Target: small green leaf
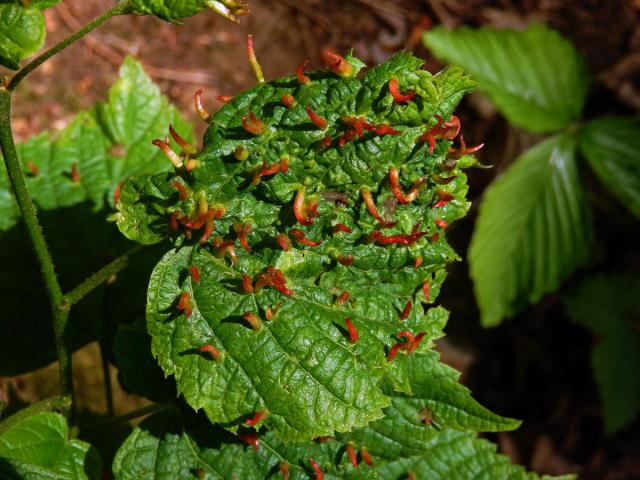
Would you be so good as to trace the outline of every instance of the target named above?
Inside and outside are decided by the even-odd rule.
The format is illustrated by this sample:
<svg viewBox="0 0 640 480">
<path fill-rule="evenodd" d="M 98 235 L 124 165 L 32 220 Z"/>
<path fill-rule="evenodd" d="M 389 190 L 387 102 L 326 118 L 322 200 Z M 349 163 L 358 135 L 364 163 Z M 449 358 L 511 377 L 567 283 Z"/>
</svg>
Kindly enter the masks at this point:
<svg viewBox="0 0 640 480">
<path fill-rule="evenodd" d="M 488 94 L 509 121 L 532 132 L 552 132 L 565 127 L 576 121 L 581 113 L 587 89 L 587 75 L 583 61 L 571 43 L 552 30 L 542 25 L 532 25 L 523 31 L 499 30 L 489 27 L 477 29 L 463 28 L 451 31 L 440 27 L 424 33 L 424 42 L 438 57 L 464 68 L 479 83 L 481 90 Z"/>
<path fill-rule="evenodd" d="M 517 312 L 527 304 L 536 302 L 545 294 L 554 290 L 578 267 L 588 258 L 592 236 L 585 194 L 577 167 L 575 154 L 576 142 L 574 137 L 569 135 L 557 135 L 535 146 L 517 158 L 511 167 L 489 187 L 483 200 L 469 252 L 470 271 L 484 326 L 493 326 Z"/>
<path fill-rule="evenodd" d="M 625 206 L 635 215 L 640 217 L 640 119 L 612 117 L 596 119 L 586 124 L 580 132 L 580 147 L 582 152 L 599 178 L 620 201 Z"/>
<path fill-rule="evenodd" d="M 54 480 L 100 479 L 100 461 L 97 452 L 87 443 L 69 438 L 68 427 L 65 418 L 58 413 L 41 411 L 37 408 L 30 408 L 0 423 L 0 472 L 0 476 L 11 478 L 33 480 L 49 479 Z"/>
<path fill-rule="evenodd" d="M 595 338 L 591 359 L 593 371 L 603 404 L 604 420 L 607 432 L 612 433 L 628 425 L 637 417 L 640 410 L 640 378 L 637 373 L 640 369 L 640 336 L 637 326 L 640 315 L 637 299 L 640 295 L 640 277 L 627 275 L 600 275 L 586 280 L 566 298 L 565 305 L 570 317 L 577 323 L 593 331 Z"/>
<path fill-rule="evenodd" d="M 15 4 L 2 4 L 0 6 L 0 64 L 14 70 L 19 69 L 21 60 L 33 54 L 41 48 L 44 43 L 46 32 L 44 16 L 39 9 L 33 6 L 26 6 Z"/>
<path fill-rule="evenodd" d="M 192 16 L 208 8 L 212 9 L 221 15 L 234 21 L 237 21 L 236 15 L 245 15 L 248 11 L 244 0 L 184 0 L 180 1 L 170 0 L 130 0 L 135 13 L 142 15 L 153 15 L 167 21 L 175 21 L 183 18 Z"/>
<path fill-rule="evenodd" d="M 78 114 L 67 127 L 55 135 L 45 132 L 17 146 L 32 197 L 39 211 L 39 215 L 64 290 L 69 290 L 117 256 L 131 249 L 133 245 L 122 238 L 107 217 L 113 212 L 114 194 L 118 184 L 133 174 L 152 173 L 168 169 L 171 163 L 149 142 L 153 137 L 164 137 L 171 122 L 185 138 L 192 138 L 191 128 L 161 94 L 137 62 L 128 58 L 121 70 L 119 79 L 110 91 L 108 103 Z M 0 350 L 0 375 L 14 375 L 45 365 L 55 358 L 49 303 L 31 247 L 23 227 L 5 169 L 0 170 L 0 280 L 0 303 L 3 307 L 3 315 L 0 319 L 0 338 L 12 338 Z M 145 288 L 152 267 L 159 258 L 157 251 L 137 256 L 132 267 L 118 275 L 116 281 L 98 289 L 72 310 L 68 341 L 76 348 L 115 329 L 115 321 L 129 321 L 144 315 Z M 77 182 L 72 177 L 74 164 L 78 175 Z M 15 318 L 25 319 L 16 323 Z"/>
</svg>

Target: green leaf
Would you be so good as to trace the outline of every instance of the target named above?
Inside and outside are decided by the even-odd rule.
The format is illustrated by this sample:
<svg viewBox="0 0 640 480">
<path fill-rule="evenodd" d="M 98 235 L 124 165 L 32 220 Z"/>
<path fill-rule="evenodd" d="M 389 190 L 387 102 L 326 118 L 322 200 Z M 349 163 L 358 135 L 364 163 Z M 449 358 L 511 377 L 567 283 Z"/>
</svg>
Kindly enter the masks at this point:
<svg viewBox="0 0 640 480">
<path fill-rule="evenodd" d="M 290 479 L 311 479 L 317 478 L 309 460 L 313 458 L 320 467 L 326 479 L 386 478 L 403 478 L 411 471 L 417 474 L 416 478 L 450 479 L 499 478 L 534 480 L 540 477 L 534 474 L 527 474 L 522 467 L 510 465 L 507 457 L 495 454 L 495 445 L 476 438 L 474 433 L 446 429 L 440 430 L 423 424 L 414 429 L 429 433 L 415 437 L 413 429 L 407 429 L 407 420 L 401 411 L 391 407 L 385 411 L 387 417 L 384 421 L 393 428 L 385 429 L 379 427 L 380 420 L 337 439 L 326 439 L 320 442 L 284 443 L 273 433 L 264 433 L 259 436 L 259 449 L 245 445 L 242 440 L 207 424 L 206 419 L 179 409 L 159 413 L 145 419 L 121 446 L 112 465 L 115 480 L 157 480 L 167 478 L 196 479 L 248 478 L 257 479 L 278 478 L 281 464 L 287 464 Z M 354 445 L 359 463 L 358 470 L 352 465 L 346 451 L 348 442 Z M 362 446 L 369 450 L 373 458 L 373 467 L 367 466 L 360 453 Z"/>
<path fill-rule="evenodd" d="M 636 300 L 640 294 L 640 277 L 628 275 L 599 275 L 583 281 L 565 300 L 566 309 L 572 319 L 577 323 L 593 331 L 595 338 L 591 361 L 596 382 L 602 399 L 604 414 L 604 421 L 607 432 L 612 433 L 628 425 L 637 417 L 640 410 L 640 380 L 637 373 L 640 369 L 640 335 L 637 327 L 640 316 L 640 309 Z"/>
<path fill-rule="evenodd" d="M 580 133 L 580 147 L 582 152 L 599 178 L 620 201 L 626 207 L 635 215 L 640 217 L 640 120 L 632 118 L 611 117 L 597 119 L 585 124 Z"/>
<path fill-rule="evenodd" d="M 63 416 L 58 413 L 43 411 L 37 406 L 33 406 L 0 423 L 0 474 L 1 478 L 36 480 L 48 479 L 55 480 L 67 480 L 96 479 L 100 478 L 100 461 L 97 452 L 87 443 L 69 438 L 68 426 Z"/>
<path fill-rule="evenodd" d="M 522 31 L 499 30 L 489 27 L 474 29 L 464 27 L 453 31 L 448 31 L 441 27 L 425 32 L 424 43 L 440 58 L 464 68 L 479 83 L 481 90 L 487 94 L 510 122 L 533 132 L 552 132 L 565 127 L 576 121 L 581 114 L 587 89 L 587 76 L 583 60 L 571 43 L 554 31 L 542 25 L 532 25 Z"/>
<path fill-rule="evenodd" d="M 18 152 L 27 175 L 27 183 L 35 203 L 64 290 L 69 290 L 114 258 L 130 250 L 134 246 L 122 238 L 107 218 L 113 210 L 113 196 L 118 183 L 133 174 L 151 173 L 167 169 L 171 164 L 151 145 L 147 135 L 164 135 L 170 122 L 186 137 L 191 139 L 191 129 L 151 82 L 137 61 L 126 59 L 120 77 L 110 92 L 109 102 L 88 112 L 81 112 L 58 134 L 44 133 L 18 146 Z M 15 375 L 44 365 L 55 359 L 50 307 L 28 239 L 23 229 L 6 173 L 4 167 L 0 171 L 0 263 L 0 303 L 3 307 L 3 315 L 0 319 L 0 338 L 14 340 L 4 343 L 0 349 L 0 375 Z M 144 315 L 145 286 L 152 267 L 160 259 L 157 251 L 136 256 L 132 267 L 119 274 L 116 281 L 98 289 L 74 308 L 71 316 L 70 343 L 75 349 L 91 340 L 108 336 L 117 320 L 125 322 Z M 74 164 L 80 180 L 75 183 L 71 176 Z"/>
<path fill-rule="evenodd" d="M 346 431 L 380 417 L 389 400 L 379 385 L 386 372 L 393 369 L 394 388 L 407 389 L 406 345 L 393 363 L 385 358 L 404 330 L 426 336 L 419 349 L 426 351 L 440 334 L 447 314 L 421 306 L 435 301 L 445 274 L 445 265 L 458 258 L 446 241 L 442 225 L 463 217 L 468 209 L 466 177 L 446 156 L 451 140 L 434 138 L 433 152 L 421 136 L 435 124 L 437 112 L 450 116 L 456 103 L 473 84 L 457 69 L 435 76 L 419 69 L 421 61 L 405 53 L 357 78 L 344 78 L 325 72 L 309 72 L 311 81 L 303 84 L 292 76 L 265 83 L 240 94 L 212 117 L 202 151 L 194 155 L 182 152 L 180 161 L 196 167 L 189 169 L 178 167 L 176 173 L 134 177 L 124 185 L 116 217 L 120 230 L 130 238 L 147 244 L 169 237 L 176 245 L 155 268 L 148 290 L 147 327 L 152 337 L 152 350 L 166 374 L 175 376 L 179 392 L 194 409 L 203 408 L 211 421 L 235 430 L 258 411 L 268 410 L 264 424 L 289 441 Z M 415 186 L 414 200 L 399 204 L 389 180 L 392 168 L 398 168 L 404 192 Z M 416 90 L 416 100 L 404 105 L 394 100 L 389 90 L 390 79 L 402 79 L 402 88 Z M 304 187 L 308 209 L 318 212 L 313 221 L 304 221 L 294 205 Z M 263 135 L 251 135 L 242 125 L 248 110 L 261 119 Z M 377 210 L 397 221 L 391 226 L 377 220 L 363 201 L 368 191 Z M 281 274 L 280 288 L 262 288 L 260 277 L 267 280 Z M 328 121 L 323 129 L 313 124 L 306 107 Z M 216 361 L 198 349 L 209 344 L 220 352 Z M 254 292 L 243 290 L 243 275 L 257 286 Z M 296 104 L 286 109 L 281 96 L 294 95 Z M 289 234 L 290 247 L 282 248 L 275 239 Z M 244 248 L 237 232 L 244 227 L 248 231 Z M 349 302 L 335 303 L 344 291 L 351 295 Z M 236 159 L 237 148 L 249 152 L 248 158 Z M 263 172 L 275 163 L 278 167 L 269 174 Z M 333 145 L 322 147 L 323 138 L 329 139 Z M 357 121 L 364 125 L 361 132 L 352 123 Z M 349 333 L 349 321 L 358 335 Z M 334 231 L 339 222 L 343 231 Z"/>
<path fill-rule="evenodd" d="M 578 172 L 575 155 L 576 141 L 572 135 L 557 135 L 535 146 L 521 155 L 505 173 L 486 190 L 469 251 L 470 270 L 484 326 L 495 326 L 502 320 L 516 313 L 527 304 L 536 302 L 545 294 L 556 290 L 568 276 L 588 258 L 592 236 L 584 189 Z"/>
<path fill-rule="evenodd" d="M 31 6 L 27 7 L 22 5 L 12 4 L 0 4 L 0 64 L 14 70 L 18 69 L 21 60 L 33 54 L 41 48 L 44 43 L 46 32 L 44 16 L 38 8 Z"/>
<path fill-rule="evenodd" d="M 208 8 L 233 21 L 237 21 L 236 15 L 243 15 L 248 12 L 245 0 L 183 0 L 179 1 L 171 0 L 130 0 L 135 13 L 142 15 L 153 15 L 167 21 L 175 21 L 183 18 L 192 16 Z"/>
</svg>

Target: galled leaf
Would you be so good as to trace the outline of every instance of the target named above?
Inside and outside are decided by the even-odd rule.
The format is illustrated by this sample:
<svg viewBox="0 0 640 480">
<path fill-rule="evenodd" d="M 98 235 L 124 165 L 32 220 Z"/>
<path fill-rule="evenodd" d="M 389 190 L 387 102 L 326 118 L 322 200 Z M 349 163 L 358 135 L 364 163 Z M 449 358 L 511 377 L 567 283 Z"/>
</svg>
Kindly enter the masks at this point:
<svg viewBox="0 0 640 480">
<path fill-rule="evenodd" d="M 449 62 L 462 67 L 479 83 L 481 90 L 488 94 L 509 121 L 532 132 L 549 132 L 561 129 L 576 121 L 581 113 L 587 89 L 587 76 L 583 61 L 572 45 L 556 32 L 542 25 L 532 25 L 522 31 L 499 30 L 489 27 L 474 29 L 464 27 L 450 32 L 440 27 L 426 32 L 424 38 L 426 45 L 439 57 Z"/>
<path fill-rule="evenodd" d="M 518 157 L 510 168 L 486 190 L 469 251 L 470 271 L 484 326 L 493 326 L 517 312 L 527 304 L 536 302 L 545 294 L 553 291 L 587 259 L 590 251 L 592 235 L 584 190 L 576 164 L 576 141 L 573 136 L 562 134 L 553 137 L 535 146 Z"/>
<path fill-rule="evenodd" d="M 176 376 L 178 390 L 193 408 L 203 408 L 211 420 L 234 430 L 257 412 L 269 411 L 263 423 L 290 441 L 346 431 L 380 417 L 388 401 L 379 384 L 386 371 L 394 370 L 395 389 L 407 390 L 406 358 L 415 351 L 426 351 L 442 331 L 441 315 L 422 306 L 435 301 L 448 263 L 458 258 L 444 238 L 447 225 L 466 214 L 466 178 L 456 163 L 468 150 L 452 147 L 461 125 L 452 112 L 456 103 L 474 84 L 456 68 L 436 76 L 419 69 L 421 62 L 408 54 L 399 54 L 359 78 L 353 74 L 362 64 L 351 56 L 331 66 L 337 73 L 311 72 L 264 83 L 239 95 L 211 118 L 202 152 L 194 154 L 186 144 L 180 156 L 169 151 L 177 173 L 134 177 L 124 185 L 116 219 L 122 232 L 132 239 L 149 244 L 170 236 L 177 248 L 167 253 L 154 271 L 148 291 L 147 327 L 153 338 L 152 349 L 165 373 Z"/>
</svg>

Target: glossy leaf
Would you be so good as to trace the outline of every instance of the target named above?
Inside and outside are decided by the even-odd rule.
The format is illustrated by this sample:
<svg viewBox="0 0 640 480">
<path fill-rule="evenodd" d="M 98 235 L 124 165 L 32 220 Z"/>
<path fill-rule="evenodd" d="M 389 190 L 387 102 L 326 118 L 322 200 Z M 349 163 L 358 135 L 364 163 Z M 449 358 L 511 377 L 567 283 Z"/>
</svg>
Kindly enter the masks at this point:
<svg viewBox="0 0 640 480">
<path fill-rule="evenodd" d="M 535 146 L 518 157 L 510 168 L 486 190 L 469 251 L 470 270 L 484 326 L 494 326 L 517 312 L 527 304 L 536 302 L 545 294 L 556 290 L 568 276 L 588 258 L 592 237 L 584 189 L 578 172 L 575 154 L 576 142 L 573 136 L 557 135 Z"/>
<path fill-rule="evenodd" d="M 178 167 L 177 173 L 135 177 L 124 185 L 117 220 L 122 233 L 145 244 L 171 237 L 177 248 L 167 253 L 155 269 L 148 290 L 147 328 L 153 339 L 151 347 L 165 373 L 175 375 L 179 392 L 195 410 L 203 408 L 212 422 L 224 424 L 233 431 L 257 411 L 268 410 L 264 424 L 288 440 L 302 440 L 352 429 L 380 417 L 388 401 L 379 384 L 386 371 L 393 369 L 396 389 L 407 389 L 406 357 L 419 346 L 404 347 L 395 361 L 386 361 L 402 330 L 426 334 L 419 347 L 425 351 L 440 334 L 444 323 L 438 309 L 425 311 L 421 304 L 434 302 L 445 275 L 444 266 L 457 258 L 445 239 L 443 226 L 466 214 L 466 176 L 446 154 L 452 142 L 441 133 L 433 134 L 433 153 L 425 136 L 436 122 L 436 113 L 450 118 L 456 103 L 473 85 L 458 69 L 435 76 L 419 68 L 421 61 L 401 53 L 358 79 L 321 72 L 309 73 L 311 81 L 301 84 L 294 76 L 262 84 L 238 96 L 213 116 L 201 152 L 193 157 L 185 151 L 178 162 L 197 165 L 189 171 Z M 418 101 L 402 105 L 395 102 L 388 87 L 391 78 L 403 78 L 402 89 L 415 88 Z M 390 186 L 391 170 L 400 168 L 403 185 Z M 280 99 L 284 94 L 294 96 L 296 105 L 286 108 Z M 237 149 L 249 151 L 248 159 L 237 160 Z M 345 290 L 350 300 L 335 303 Z M 413 189 L 409 201 L 400 195 Z M 451 176 L 437 184 L 439 175 Z"/>
<path fill-rule="evenodd" d="M 640 119 L 613 117 L 596 119 L 586 124 L 580 132 L 580 147 L 582 152 L 599 178 L 627 209 L 640 218 Z"/>
<path fill-rule="evenodd" d="M 532 25 L 522 31 L 499 30 L 489 27 L 474 29 L 465 27 L 450 31 L 440 27 L 424 33 L 424 42 L 441 59 L 464 68 L 479 84 L 482 91 L 486 93 L 510 122 L 533 132 L 551 132 L 566 127 L 577 120 L 582 110 L 587 88 L 587 77 L 583 60 L 570 43 L 556 32 L 542 25 Z"/>
<path fill-rule="evenodd" d="M 117 256 L 131 249 L 134 245 L 123 240 L 107 218 L 113 210 L 114 192 L 119 182 L 132 174 L 161 171 L 170 165 L 150 143 L 146 135 L 162 135 L 170 122 L 189 139 L 192 131 L 144 73 L 139 63 L 129 58 L 123 66 L 120 78 L 111 90 L 109 102 L 91 111 L 81 113 L 65 128 L 56 134 L 44 133 L 18 146 L 18 151 L 27 176 L 27 183 L 36 205 L 64 289 L 69 290 Z M 3 315 L 0 319 L 0 337 L 14 339 L 4 343 L 0 351 L 0 375 L 12 375 L 43 366 L 55 358 L 49 304 L 30 245 L 22 226 L 6 173 L 4 167 L 0 171 L 0 263 L 0 302 L 3 306 Z M 137 258 L 129 270 L 120 274 L 115 282 L 94 292 L 74 309 L 71 316 L 70 343 L 77 347 L 106 333 L 117 319 L 125 321 L 144 315 L 145 286 L 152 266 L 158 259 L 158 253 L 150 252 Z M 138 96 L 138 88 L 145 104 L 125 99 Z M 78 178 L 73 178 L 74 165 Z"/>
<path fill-rule="evenodd" d="M 591 359 L 594 375 L 602 400 L 606 430 L 611 433 L 629 425 L 637 417 L 640 410 L 640 380 L 637 374 L 640 368 L 640 335 L 637 328 L 637 319 L 640 314 L 637 299 L 640 294 L 640 277 L 628 275 L 600 275 L 586 280 L 566 298 L 565 305 L 570 317 L 577 323 L 591 330 L 595 336 Z"/>
<path fill-rule="evenodd" d="M 48 409 L 35 405 L 3 421 L 0 425 L 0 477 L 11 479 L 40 480 L 67 480 L 98 479 L 100 475 L 100 461 L 96 451 L 87 443 L 69 438 L 68 426 L 63 416 L 58 413 L 44 410 Z"/>
<path fill-rule="evenodd" d="M 20 65 L 20 61 L 38 51 L 44 43 L 46 32 L 44 16 L 39 9 L 33 6 L 26 6 L 15 4 L 0 3 L 0 64 L 16 71 Z"/>
</svg>

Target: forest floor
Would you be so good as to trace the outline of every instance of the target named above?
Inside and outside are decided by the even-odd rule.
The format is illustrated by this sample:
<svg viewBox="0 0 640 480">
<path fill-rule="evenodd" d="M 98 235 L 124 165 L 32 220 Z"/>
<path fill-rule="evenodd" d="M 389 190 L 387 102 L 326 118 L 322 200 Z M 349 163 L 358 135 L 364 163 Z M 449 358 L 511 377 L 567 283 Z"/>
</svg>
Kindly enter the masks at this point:
<svg viewBox="0 0 640 480">
<path fill-rule="evenodd" d="M 220 105 L 213 95 L 232 95 L 256 83 L 244 51 L 247 32 L 254 35 L 257 54 L 268 78 L 291 74 L 299 63 L 308 58 L 314 67 L 322 67 L 319 52 L 328 45 L 340 51 L 354 48 L 357 56 L 371 65 L 385 60 L 393 52 L 405 48 L 426 60 L 426 68 L 434 72 L 442 67 L 421 44 L 421 33 L 435 25 L 521 27 L 534 21 L 549 24 L 574 42 L 586 59 L 593 80 L 585 116 L 640 113 L 640 0 L 523 0 L 250 0 L 251 13 L 237 26 L 213 14 L 201 14 L 177 26 L 147 17 L 119 17 L 51 60 L 22 85 L 16 99 L 14 126 L 17 140 L 23 140 L 43 130 L 63 128 L 77 111 L 102 100 L 126 54 L 138 58 L 169 98 L 202 133 L 205 127 L 193 110 L 193 94 L 197 88 L 206 87 L 208 108 L 213 111 Z M 590 335 L 564 318 L 557 295 L 549 297 L 501 327 L 488 331 L 481 330 L 465 261 L 453 267 L 440 301 L 452 312 L 447 339 L 438 345 L 446 361 L 463 372 L 463 379 L 482 403 L 499 413 L 525 420 L 519 431 L 496 435 L 501 451 L 536 471 L 554 474 L 579 472 L 582 479 L 618 480 L 640 478 L 640 430 L 637 424 L 613 436 L 604 435 L 599 400 L 589 367 Z M 464 101 L 460 111 L 465 138 L 471 144 L 486 142 L 487 148 L 479 155 L 482 163 L 493 165 L 494 169 L 470 171 L 470 198 L 475 205 L 486 187 L 533 138 L 508 125 L 482 94 L 474 94 Z M 114 4 L 108 0 L 85 2 L 68 0 L 45 12 L 51 45 Z M 75 354 L 80 407 L 95 412 L 104 411 L 99 349 L 92 345 Z M 53 366 L 14 381 L 24 399 L 35 400 L 55 393 Z M 450 239 L 464 259 L 477 209 L 473 207 L 470 216 L 451 228 Z M 123 413 L 142 405 L 119 388 L 114 369 L 112 375 L 116 393 L 116 413 Z"/>
</svg>

